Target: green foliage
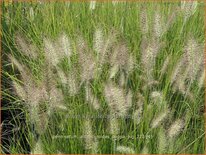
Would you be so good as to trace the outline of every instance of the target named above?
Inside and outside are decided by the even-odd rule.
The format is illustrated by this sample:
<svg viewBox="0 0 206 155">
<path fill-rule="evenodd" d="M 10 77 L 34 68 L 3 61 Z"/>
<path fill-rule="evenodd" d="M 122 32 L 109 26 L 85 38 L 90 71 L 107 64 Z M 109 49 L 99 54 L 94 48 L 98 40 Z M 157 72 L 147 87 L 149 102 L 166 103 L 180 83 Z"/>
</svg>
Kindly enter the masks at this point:
<svg viewBox="0 0 206 155">
<path fill-rule="evenodd" d="M 154 66 L 154 78 L 159 83 L 150 87 L 145 79 L 144 69 L 141 65 L 141 46 L 143 35 L 141 30 L 139 17 L 141 13 L 141 8 L 142 4 L 139 2 L 132 2 L 118 3 L 114 5 L 110 2 L 97 2 L 94 10 L 89 9 L 89 2 L 47 2 L 43 3 L 17 2 L 7 6 L 3 3 L 2 25 L 2 93 L 3 99 L 12 103 L 1 109 L 9 111 L 19 110 L 25 115 L 26 125 L 18 133 L 18 138 L 11 139 L 11 146 L 1 146 L 7 148 L 13 153 L 24 153 L 21 137 L 26 136 L 25 144 L 29 144 L 33 151 L 36 143 L 41 142 L 42 153 L 51 154 L 62 153 L 73 154 L 92 153 L 85 149 L 83 134 L 85 129 L 84 124 L 86 116 L 91 116 L 92 131 L 98 141 L 98 149 L 95 153 L 105 154 L 116 153 L 116 145 L 126 146 L 133 148 L 135 153 L 141 153 L 146 146 L 150 153 L 173 153 L 203 154 L 205 146 L 204 137 L 205 137 L 204 120 L 204 116 L 200 109 L 204 106 L 204 88 L 199 88 L 197 80 L 191 84 L 190 89 L 194 98 L 192 100 L 185 95 L 178 91 L 174 91 L 170 80 L 175 67 L 182 56 L 184 52 L 184 48 L 188 39 L 193 35 L 199 44 L 204 44 L 204 7 L 203 3 L 199 3 L 195 12 L 184 24 L 183 15 L 180 13 L 177 14 L 174 22 L 159 40 L 165 44 L 159 51 Z M 8 58 L 9 54 L 13 56 L 20 62 L 29 68 L 34 78 L 36 83 L 40 84 L 46 73 L 43 69 L 45 62 L 45 52 L 43 39 L 48 38 L 55 42 L 64 31 L 69 37 L 73 54 L 70 61 L 63 59 L 59 65 L 58 68 L 63 70 L 68 76 L 71 72 L 72 68 L 78 64 L 78 42 L 79 36 L 83 37 L 89 49 L 93 49 L 94 45 L 93 37 L 95 32 L 99 27 L 102 31 L 104 36 L 109 36 L 112 30 L 118 33 L 115 45 L 123 39 L 128 48 L 129 53 L 134 57 L 136 63 L 134 69 L 128 76 L 125 88 L 127 94 L 130 89 L 133 95 L 132 100 L 132 107 L 128 113 L 131 114 L 138 108 L 142 106 L 143 112 L 140 123 L 136 124 L 132 118 L 118 118 L 119 128 L 119 137 L 124 137 L 115 139 L 110 133 L 109 128 L 109 118 L 106 117 L 111 111 L 104 93 L 104 85 L 109 76 L 109 64 L 105 64 L 100 75 L 94 80 L 90 84 L 92 92 L 98 98 L 101 108 L 96 110 L 90 106 L 85 100 L 86 93 L 84 88 L 88 86 L 86 82 L 82 84 L 77 95 L 71 96 L 67 89 L 61 84 L 57 86 L 63 91 L 65 110 L 55 109 L 48 121 L 48 126 L 39 138 L 35 138 L 36 135 L 31 124 L 28 107 L 24 103 L 14 92 L 12 86 L 12 81 L 16 81 L 22 83 L 19 72 Z M 161 15 L 166 23 L 175 9 L 174 8 L 180 6 L 180 2 L 164 2 L 158 3 L 146 2 L 150 31 L 153 26 L 154 15 L 156 11 L 156 7 L 159 6 Z M 16 47 L 15 36 L 18 33 L 22 34 L 33 45 L 37 46 L 38 58 L 34 59 L 25 55 L 21 50 Z M 165 143 L 165 136 L 159 143 L 160 136 L 164 136 L 172 123 L 178 119 L 183 119 L 185 123 L 185 127 L 177 137 L 168 141 L 168 146 L 159 146 Z M 168 106 L 170 110 L 167 120 L 162 122 L 161 127 L 155 128 L 151 128 L 150 124 L 154 117 L 164 111 Z M 21 126 L 21 116 L 12 115 L 12 122 L 14 126 Z M 167 56 L 171 57 L 165 74 L 161 75 L 161 69 Z M 151 93 L 156 91 L 162 93 L 161 100 L 155 100 L 151 97 Z M 118 71 L 113 80 L 117 84 L 121 75 Z M 141 98 L 138 95 L 139 92 L 143 95 L 142 105 L 136 104 Z M 151 30 L 147 35 L 148 43 L 153 34 Z M 41 111 L 47 110 L 46 103 L 41 105 Z M 103 116 L 104 118 L 97 118 L 94 116 Z M 78 81 L 81 79 L 77 77 Z"/>
</svg>

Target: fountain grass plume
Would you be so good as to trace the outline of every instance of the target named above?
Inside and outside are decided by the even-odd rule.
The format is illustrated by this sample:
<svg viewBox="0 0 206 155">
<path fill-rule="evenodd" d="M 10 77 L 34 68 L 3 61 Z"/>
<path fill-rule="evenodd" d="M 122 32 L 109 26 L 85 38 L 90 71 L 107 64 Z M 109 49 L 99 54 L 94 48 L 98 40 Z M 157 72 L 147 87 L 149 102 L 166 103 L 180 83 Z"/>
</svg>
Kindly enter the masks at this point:
<svg viewBox="0 0 206 155">
<path fill-rule="evenodd" d="M 163 111 L 157 116 L 153 119 L 150 126 L 152 127 L 150 128 L 156 128 L 167 118 L 169 114 L 169 110 L 167 109 L 166 109 Z"/>
<path fill-rule="evenodd" d="M 46 38 L 44 38 L 43 43 L 44 43 L 45 57 L 47 61 L 49 64 L 50 65 L 56 67 L 59 62 L 59 57 L 57 52 L 55 46 L 54 42 Z"/>
<path fill-rule="evenodd" d="M 118 136 L 118 135 L 120 132 L 120 128 L 119 121 L 116 115 L 114 115 L 112 110 L 110 111 L 109 124 L 109 131 L 111 135 L 112 135 L 115 140 L 116 136 Z"/>
<path fill-rule="evenodd" d="M 116 151 L 120 153 L 130 154 L 134 154 L 135 152 L 132 148 L 124 146 L 117 146 Z"/>
<path fill-rule="evenodd" d="M 38 57 L 38 52 L 36 51 L 36 47 L 32 44 L 28 42 L 26 38 L 22 37 L 24 36 L 18 32 L 18 33 L 15 34 L 15 41 L 17 49 L 19 50 L 25 55 L 30 58 L 35 59 Z"/>
<path fill-rule="evenodd" d="M 141 5 L 140 11 L 141 9 L 140 14 L 140 28 L 143 35 L 146 35 L 148 33 L 149 29 L 149 24 L 147 14 L 147 9 L 145 4 L 143 5 Z"/>
<path fill-rule="evenodd" d="M 83 132 L 85 143 L 85 148 L 88 152 L 93 153 L 97 153 L 98 151 L 98 142 L 96 138 L 93 134 L 92 127 L 92 122 L 88 119 L 87 118 L 84 122 L 84 128 Z"/>
<path fill-rule="evenodd" d="M 65 32 L 63 33 L 59 36 L 57 43 L 56 41 L 56 44 L 58 44 L 57 47 L 56 51 L 58 54 L 60 58 L 65 57 L 70 61 L 70 58 L 72 55 L 71 43 L 69 38 Z"/>
<path fill-rule="evenodd" d="M 109 82 L 106 85 L 105 83 L 104 93 L 106 100 L 110 108 L 113 112 L 117 114 L 117 116 L 125 116 L 127 113 L 129 109 L 132 105 L 132 103 L 127 101 L 131 101 L 131 94 L 126 94 L 124 90 L 123 89 L 116 86 L 113 83 Z"/>
<path fill-rule="evenodd" d="M 180 133 L 184 127 L 185 122 L 183 121 L 185 120 L 179 119 L 178 119 L 174 121 L 169 128 L 167 132 L 167 136 L 170 138 L 174 138 L 179 135 L 177 134 L 181 134 Z"/>
<path fill-rule="evenodd" d="M 94 95 L 93 94 L 92 90 L 89 85 L 90 84 L 86 84 L 85 86 L 86 94 L 86 100 L 89 104 L 90 105 L 96 110 L 100 109 L 100 104 L 97 97 Z"/>
<path fill-rule="evenodd" d="M 88 81 L 95 78 L 96 69 L 97 69 L 95 58 L 93 54 L 92 53 L 92 52 L 88 47 L 86 43 L 81 36 L 80 38 L 79 36 L 77 47 L 78 52 L 79 56 L 79 62 L 81 69 L 81 78 L 82 82 Z"/>
<path fill-rule="evenodd" d="M 158 133 L 158 153 L 161 154 L 166 152 L 168 143 L 167 144 L 168 141 L 165 129 L 162 127 L 161 127 Z"/>
</svg>

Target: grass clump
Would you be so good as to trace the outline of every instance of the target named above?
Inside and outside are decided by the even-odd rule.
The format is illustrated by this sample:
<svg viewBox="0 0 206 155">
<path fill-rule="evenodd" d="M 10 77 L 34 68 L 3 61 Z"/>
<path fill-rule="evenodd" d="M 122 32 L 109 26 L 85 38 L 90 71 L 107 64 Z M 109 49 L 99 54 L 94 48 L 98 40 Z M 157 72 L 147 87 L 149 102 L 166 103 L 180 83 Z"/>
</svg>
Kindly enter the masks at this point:
<svg viewBox="0 0 206 155">
<path fill-rule="evenodd" d="M 3 3 L 2 30 L 3 69 L 2 80 L 3 86 L 2 90 L 3 100 L 9 101 L 9 105 L 3 105 L 2 110 L 12 112 L 21 107 L 20 113 L 24 113 L 23 120 L 16 114 L 3 122 L 2 127 L 6 128 L 6 122 L 11 121 L 13 125 L 19 127 L 17 135 L 26 139 L 15 138 L 2 145 L 4 153 L 31 153 L 35 154 L 68 153 L 125 153 L 129 154 L 140 153 L 144 154 L 151 153 L 190 153 L 195 154 L 204 152 L 204 116 L 202 110 L 204 106 L 204 80 L 205 76 L 204 65 L 204 11 L 202 2 L 154 2 L 115 2 L 93 2 L 20 2 L 8 4 Z M 25 143 L 29 144 L 30 151 L 25 150 Z M 21 126 L 21 122 L 25 122 L 26 126 Z"/>
</svg>

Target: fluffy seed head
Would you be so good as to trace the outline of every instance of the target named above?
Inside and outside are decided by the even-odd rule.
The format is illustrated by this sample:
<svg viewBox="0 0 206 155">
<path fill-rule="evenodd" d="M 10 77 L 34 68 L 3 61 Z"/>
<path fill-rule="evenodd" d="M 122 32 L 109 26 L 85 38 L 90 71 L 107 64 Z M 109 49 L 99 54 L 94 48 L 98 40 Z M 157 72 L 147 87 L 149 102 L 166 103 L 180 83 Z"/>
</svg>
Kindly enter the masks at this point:
<svg viewBox="0 0 206 155">
<path fill-rule="evenodd" d="M 36 129 L 39 134 L 43 134 L 47 128 L 48 126 L 49 117 L 48 119 L 48 113 L 44 111 L 39 110 L 37 111 L 38 113 L 38 120 L 36 120 Z"/>
<path fill-rule="evenodd" d="M 49 92 L 49 101 L 48 99 L 50 109 L 52 110 L 54 108 L 59 108 L 60 106 L 60 108 L 64 105 L 62 105 L 64 98 L 62 92 L 55 86 L 57 85 L 53 85 L 51 88 L 51 90 Z"/>
<path fill-rule="evenodd" d="M 110 80 L 112 78 L 116 75 L 119 70 L 119 69 L 118 65 L 113 66 L 110 70 L 110 78 L 109 76 Z"/>
<path fill-rule="evenodd" d="M 96 52 L 99 60 L 100 58 L 100 57 L 104 55 L 105 54 L 101 52 L 103 52 L 104 40 L 104 38 L 103 33 L 101 29 L 97 29 L 94 34 L 94 49 Z"/>
<path fill-rule="evenodd" d="M 44 154 L 44 152 L 42 147 L 42 143 L 39 139 L 35 146 L 33 150 L 32 149 L 32 154 Z"/>
<path fill-rule="evenodd" d="M 11 55 L 8 56 L 12 64 L 14 64 L 20 72 L 20 73 L 24 73 L 25 69 L 24 65 L 21 64 L 16 58 Z"/>
<path fill-rule="evenodd" d="M 29 105 L 29 108 L 28 109 L 30 118 L 29 118 L 32 125 L 33 123 L 38 131 L 39 132 L 38 128 L 40 120 L 39 114 L 38 113 L 39 109 L 37 108 L 39 108 L 38 104 L 33 104 Z"/>
<path fill-rule="evenodd" d="M 97 110 L 100 108 L 100 105 L 97 98 L 93 95 L 91 88 L 87 85 L 86 86 L 85 90 L 86 88 L 86 101 L 89 102 L 94 109 Z"/>
<path fill-rule="evenodd" d="M 181 9 L 184 15 L 185 20 L 186 20 L 195 13 L 197 9 L 198 1 L 181 1 Z"/>
<path fill-rule="evenodd" d="M 111 115 L 109 121 L 109 130 L 111 135 L 115 137 L 116 136 L 118 135 L 120 131 L 119 126 L 119 124 L 118 119 L 114 116 L 116 115 Z"/>
<path fill-rule="evenodd" d="M 182 72 L 183 72 L 184 63 L 185 65 L 187 61 L 185 56 L 183 56 L 179 61 L 175 67 L 175 68 L 172 73 L 171 78 L 171 84 L 175 82 L 179 77 L 179 76 L 183 74 Z M 184 79 L 183 80 L 184 82 Z"/>
<path fill-rule="evenodd" d="M 162 93 L 157 91 L 153 91 L 151 94 L 151 97 L 154 98 L 158 98 L 162 97 Z"/>
<path fill-rule="evenodd" d="M 124 104 L 127 104 L 130 108 L 132 105 L 132 96 L 133 98 L 132 91 L 130 89 L 126 96 L 126 103 Z"/>
<path fill-rule="evenodd" d="M 173 8 L 173 12 L 169 17 L 166 24 L 165 23 L 165 28 L 163 29 L 163 33 L 167 32 L 172 25 L 173 25 L 176 20 L 176 18 L 179 12 L 179 7 L 173 7 L 172 10 Z"/>
<path fill-rule="evenodd" d="M 148 82 L 149 81 L 152 81 L 153 79 L 153 72 L 155 64 L 155 61 L 158 53 L 161 46 L 157 45 L 153 42 L 154 43 L 150 43 L 144 48 L 146 49 L 142 49 L 141 62 L 143 69 L 147 77 Z"/>
<path fill-rule="evenodd" d="M 79 86 L 77 76 L 77 72 L 74 70 L 70 71 L 70 72 L 67 78 L 68 82 L 69 90 L 71 96 L 72 96 L 76 95 L 79 91 Z"/>
<path fill-rule="evenodd" d="M 70 1 L 68 1 L 65 3 L 68 8 L 70 7 Z"/>
<path fill-rule="evenodd" d="M 159 126 L 167 117 L 169 113 L 169 112 L 166 108 L 166 110 L 162 112 L 162 113 L 152 120 L 151 124 L 151 128 L 155 128 Z"/>
<path fill-rule="evenodd" d="M 125 73 L 121 73 L 120 75 L 119 84 L 121 87 L 124 87 L 126 83 L 126 79 L 124 78 L 126 78 L 124 74 Z"/>
<path fill-rule="evenodd" d="M 110 82 L 111 83 L 107 83 L 105 86 L 104 92 L 106 100 L 108 103 L 110 108 L 115 112 L 116 112 L 118 116 L 125 116 L 129 108 L 131 107 L 131 103 L 127 103 L 127 98 L 125 92 L 120 88 L 116 86 Z"/>
<path fill-rule="evenodd" d="M 164 99 L 163 98 L 162 92 L 157 91 L 153 91 L 151 94 L 151 98 L 156 102 L 160 102 Z"/>
<path fill-rule="evenodd" d="M 32 22 L 34 19 L 34 10 L 31 6 L 29 9 L 29 15 Z"/>
<path fill-rule="evenodd" d="M 45 86 L 36 86 L 38 85 L 27 86 L 25 83 L 25 87 L 28 95 L 28 98 L 27 102 L 31 105 L 38 105 L 40 102 L 48 99 L 48 96 Z"/>
<path fill-rule="evenodd" d="M 149 152 L 149 150 L 147 146 L 144 146 L 141 152 L 141 154 L 148 154 Z"/>
<path fill-rule="evenodd" d="M 161 153 L 165 153 L 167 145 L 167 140 L 168 142 L 167 137 L 165 131 L 163 128 L 161 128 L 158 134 L 158 153 L 163 154 Z"/>
<path fill-rule="evenodd" d="M 94 45 L 94 49 L 97 54 L 97 59 L 98 67 L 101 71 L 102 66 L 107 62 L 108 62 L 109 50 L 110 47 L 113 43 L 113 37 L 115 37 L 111 35 L 114 33 L 112 33 L 106 38 L 104 37 L 102 29 L 99 28 L 95 31 L 94 36 L 94 41 L 93 39 Z"/>
<path fill-rule="evenodd" d="M 133 118 L 135 122 L 137 125 L 141 122 L 143 111 L 143 105 L 139 107 L 133 114 Z"/>
<path fill-rule="evenodd" d="M 147 11 L 145 5 L 143 5 L 141 6 L 140 19 L 140 28 L 143 34 L 144 35 L 148 33 L 149 26 L 148 23 Z"/>
<path fill-rule="evenodd" d="M 27 99 L 27 95 L 23 86 L 22 86 L 18 83 L 15 81 L 13 81 L 13 85 L 15 90 L 17 94 L 21 99 L 25 101 Z"/>
<path fill-rule="evenodd" d="M 128 49 L 124 43 L 120 44 L 119 44 L 114 48 L 114 52 L 111 58 L 110 62 L 112 66 L 116 66 L 117 65 L 121 68 L 125 68 L 123 69 L 127 68 L 127 64 L 129 57 Z"/>
<path fill-rule="evenodd" d="M 58 66 L 57 65 L 59 62 L 59 58 L 56 50 L 54 46 L 54 43 L 53 42 L 46 38 L 44 38 L 44 42 L 45 54 L 46 59 L 48 63 L 54 66 Z"/>
<path fill-rule="evenodd" d="M 30 44 L 26 40 L 20 33 L 17 33 L 15 36 L 15 40 L 16 46 L 22 53 L 31 58 L 36 59 L 38 55 L 36 51 L 34 50 L 36 50 L 35 47 Z"/>
<path fill-rule="evenodd" d="M 198 77 L 200 77 L 198 81 L 198 87 L 200 88 L 204 86 L 205 78 L 205 71 L 204 68 L 200 76 Z"/>
<path fill-rule="evenodd" d="M 92 149 L 93 137 L 92 126 L 91 121 L 87 119 L 86 121 L 85 119 L 84 126 L 84 135 L 86 144 L 85 142 L 85 148 L 88 149 Z"/>
<path fill-rule="evenodd" d="M 167 57 L 164 62 L 160 72 L 161 73 L 160 77 L 163 77 L 161 76 L 165 74 L 169 64 L 170 60 L 170 56 L 167 56 Z"/>
<path fill-rule="evenodd" d="M 195 80 L 198 73 L 198 72 L 203 65 L 204 67 L 204 45 L 199 45 L 195 39 L 194 38 L 190 38 L 187 43 L 185 47 L 185 55 L 187 59 L 187 69 L 185 73 L 187 75 L 185 75 L 187 79 L 189 79 L 191 83 Z"/>
<path fill-rule="evenodd" d="M 141 107 L 143 107 L 145 101 L 145 97 L 139 92 L 137 92 L 136 97 L 137 100 L 136 105 L 138 108 Z"/>
<path fill-rule="evenodd" d="M 120 2 L 116 0 L 112 0 L 112 4 L 115 6 Z"/>
<path fill-rule="evenodd" d="M 87 150 L 92 152 L 90 153 L 96 153 L 98 149 L 98 143 L 96 138 L 93 134 L 92 129 L 92 124 L 90 120 L 88 119 L 84 121 L 84 133 L 83 133 L 85 141 L 85 149 Z"/>
<path fill-rule="evenodd" d="M 89 10 L 94 10 L 96 5 L 96 1 L 91 1 L 90 4 L 89 8 L 91 9 Z"/>
<path fill-rule="evenodd" d="M 111 56 L 114 53 L 110 52 L 110 51 L 116 39 L 116 35 L 117 35 L 116 31 L 112 30 L 113 31 L 109 32 L 108 36 L 106 37 L 103 36 L 103 31 L 101 29 L 97 29 L 94 36 L 94 48 L 97 53 L 97 60 L 99 69 L 103 68 L 102 67 L 105 63 L 109 63 Z"/>
<path fill-rule="evenodd" d="M 92 51 L 89 51 L 87 46 L 83 39 L 84 38 L 79 38 L 78 43 L 78 47 L 79 61 L 81 68 L 81 76 L 82 82 L 84 81 L 88 81 L 94 78 L 97 67 L 96 69 L 96 63 L 94 57 L 91 52 Z"/>
<path fill-rule="evenodd" d="M 58 49 L 59 57 L 61 57 L 61 58 L 65 56 L 70 60 L 70 58 L 72 54 L 71 45 L 70 41 L 67 35 L 65 34 L 67 33 L 62 33 L 60 37 L 58 39 L 58 47 L 57 45 Z"/>
<path fill-rule="evenodd" d="M 168 130 L 168 136 L 169 138 L 173 138 L 177 136 L 181 131 L 184 127 L 184 121 L 180 119 L 177 119 L 176 121 L 172 123 L 172 124 Z"/>
<path fill-rule="evenodd" d="M 117 146 L 116 151 L 121 153 L 128 154 L 134 154 L 135 152 L 132 148 L 124 146 Z"/>
<path fill-rule="evenodd" d="M 158 40 L 161 36 L 163 31 L 162 20 L 161 15 L 159 11 L 160 10 L 156 11 L 155 10 L 154 19 L 154 26 L 153 24 L 154 31 L 154 35 Z"/>
<path fill-rule="evenodd" d="M 79 90 L 78 80 L 77 77 L 77 73 L 75 69 L 73 69 L 68 73 L 70 74 L 65 74 L 64 71 L 63 72 L 60 68 L 59 70 L 58 68 L 57 73 L 61 81 L 61 83 L 67 86 L 69 90 L 70 95 L 73 96 L 77 94 Z"/>
<path fill-rule="evenodd" d="M 68 80 L 67 82 L 67 78 L 64 72 L 60 69 L 58 69 L 57 72 L 58 76 L 60 79 L 62 84 L 67 84 Z"/>
<path fill-rule="evenodd" d="M 134 70 L 135 66 L 135 60 L 133 55 L 131 54 L 130 53 L 129 57 L 126 68 L 125 68 L 127 72 L 128 73 L 132 72 Z"/>
<path fill-rule="evenodd" d="M 19 84 L 14 81 L 13 83 L 16 91 L 19 96 L 26 101 L 25 103 L 29 106 L 37 106 L 41 100 L 46 100 L 48 97 L 45 84 L 44 83 L 37 85 L 35 81 L 33 80 L 33 76 L 30 72 L 26 66 L 24 66 L 17 61 L 14 57 L 10 55 L 10 60 L 16 65 L 19 70 L 21 74 L 22 80 L 24 87 L 23 87 Z"/>
</svg>

